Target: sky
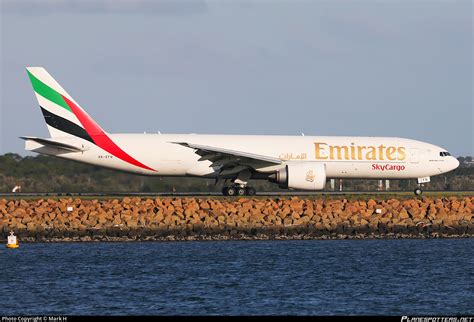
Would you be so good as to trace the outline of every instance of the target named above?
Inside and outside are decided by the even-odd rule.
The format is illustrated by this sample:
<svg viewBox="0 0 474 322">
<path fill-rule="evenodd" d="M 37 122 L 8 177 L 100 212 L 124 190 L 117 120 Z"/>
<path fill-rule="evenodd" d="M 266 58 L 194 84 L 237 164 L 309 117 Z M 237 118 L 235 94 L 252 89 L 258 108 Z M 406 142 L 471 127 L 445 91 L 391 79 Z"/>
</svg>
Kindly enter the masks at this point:
<svg viewBox="0 0 474 322">
<path fill-rule="evenodd" d="M 181 133 L 302 135 L 389 136 L 412 138 L 441 146 L 456 156 L 474 155 L 473 68 L 472 1 L 271 1 L 267 0 L 243 1 L 99 0 L 95 1 L 29 0 L 1 0 L 0 154 L 11 152 L 27 155 L 21 135 L 48 137 L 48 132 L 25 71 L 25 66 L 43 66 L 108 133 Z"/>
</svg>

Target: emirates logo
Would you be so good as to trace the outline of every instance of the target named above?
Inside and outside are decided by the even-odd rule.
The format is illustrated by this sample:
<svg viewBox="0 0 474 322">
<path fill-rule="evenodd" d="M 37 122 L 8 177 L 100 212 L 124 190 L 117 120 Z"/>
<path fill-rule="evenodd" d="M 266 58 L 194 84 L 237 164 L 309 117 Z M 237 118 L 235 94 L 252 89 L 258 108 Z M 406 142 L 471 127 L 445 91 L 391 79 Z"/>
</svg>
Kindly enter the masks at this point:
<svg viewBox="0 0 474 322">
<path fill-rule="evenodd" d="M 306 173 L 305 180 L 309 182 L 314 182 L 315 177 L 315 173 L 314 175 L 313 170 L 310 170 Z"/>
</svg>

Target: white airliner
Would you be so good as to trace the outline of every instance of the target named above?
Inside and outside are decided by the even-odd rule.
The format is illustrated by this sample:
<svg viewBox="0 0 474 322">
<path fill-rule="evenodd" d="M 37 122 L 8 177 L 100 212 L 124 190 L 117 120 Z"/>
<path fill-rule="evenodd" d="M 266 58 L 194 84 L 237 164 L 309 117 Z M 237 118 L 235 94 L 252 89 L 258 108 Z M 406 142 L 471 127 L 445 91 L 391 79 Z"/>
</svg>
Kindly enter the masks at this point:
<svg viewBox="0 0 474 322">
<path fill-rule="evenodd" d="M 430 181 L 430 177 L 448 172 L 458 167 L 459 162 L 443 148 L 415 140 L 391 137 L 347 137 L 291 136 L 215 135 L 180 134 L 110 134 L 104 131 L 53 78 L 43 67 L 28 67 L 27 71 L 50 134 L 51 138 L 24 137 L 26 150 L 142 175 L 157 176 L 188 176 L 230 180 L 233 184 L 223 188 L 223 195 L 255 195 L 255 189 L 247 185 L 250 179 L 262 179 L 277 183 L 280 187 L 305 190 L 322 190 L 328 178 L 393 179 L 417 179 L 418 185 L 415 194 L 422 194 L 421 185 Z"/>
</svg>

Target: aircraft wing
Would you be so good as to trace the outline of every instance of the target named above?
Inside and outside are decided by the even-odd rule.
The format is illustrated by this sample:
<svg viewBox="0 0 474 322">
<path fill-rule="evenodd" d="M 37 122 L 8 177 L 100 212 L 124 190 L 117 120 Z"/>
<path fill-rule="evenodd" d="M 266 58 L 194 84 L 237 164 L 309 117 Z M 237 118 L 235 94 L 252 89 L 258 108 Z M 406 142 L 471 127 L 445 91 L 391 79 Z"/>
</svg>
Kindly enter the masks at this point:
<svg viewBox="0 0 474 322">
<path fill-rule="evenodd" d="M 209 146 L 196 144 L 185 142 L 172 142 L 195 150 L 195 152 L 202 157 L 197 161 L 203 161 L 208 160 L 212 162 L 212 167 L 221 167 L 221 174 L 237 173 L 248 168 L 263 172 L 282 165 L 283 161 L 277 158 L 270 157 L 246 152 L 241 151 Z"/>
</svg>

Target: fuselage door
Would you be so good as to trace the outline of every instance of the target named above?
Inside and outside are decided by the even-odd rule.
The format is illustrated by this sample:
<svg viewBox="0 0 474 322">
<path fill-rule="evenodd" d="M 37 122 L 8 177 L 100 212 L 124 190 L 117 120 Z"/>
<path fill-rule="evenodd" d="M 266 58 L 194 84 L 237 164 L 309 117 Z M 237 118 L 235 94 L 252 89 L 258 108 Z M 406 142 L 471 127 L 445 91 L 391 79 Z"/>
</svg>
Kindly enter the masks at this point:
<svg viewBox="0 0 474 322">
<path fill-rule="evenodd" d="M 419 161 L 419 150 L 415 148 L 410 148 L 409 151 L 409 162 L 412 163 L 418 163 Z"/>
</svg>

